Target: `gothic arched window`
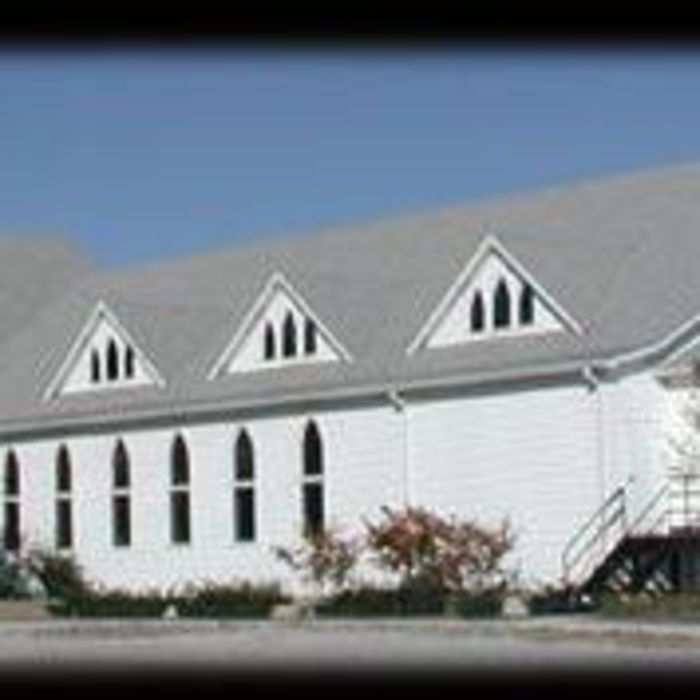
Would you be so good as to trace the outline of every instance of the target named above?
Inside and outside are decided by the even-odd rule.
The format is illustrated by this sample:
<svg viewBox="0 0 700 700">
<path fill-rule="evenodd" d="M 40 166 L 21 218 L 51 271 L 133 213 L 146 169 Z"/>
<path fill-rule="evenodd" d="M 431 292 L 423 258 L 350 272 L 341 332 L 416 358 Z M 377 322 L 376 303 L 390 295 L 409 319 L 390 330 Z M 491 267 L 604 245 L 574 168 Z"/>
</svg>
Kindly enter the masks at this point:
<svg viewBox="0 0 700 700">
<path fill-rule="evenodd" d="M 65 445 L 61 445 L 58 451 L 56 459 L 56 471 L 55 475 L 56 495 L 55 509 L 56 517 L 56 528 L 55 532 L 56 546 L 59 549 L 71 548 L 73 544 L 72 491 L 72 466 L 69 451 Z"/>
<path fill-rule="evenodd" d="M 5 551 L 17 551 L 20 547 L 20 492 L 21 488 L 19 463 L 15 451 L 11 449 L 6 456 L 4 472 L 4 523 L 3 540 Z"/>
<path fill-rule="evenodd" d="M 283 338 L 283 357 L 294 357 L 297 353 L 297 333 L 296 326 L 293 315 L 288 311 L 283 324 L 283 330 L 282 334 Z"/>
<path fill-rule="evenodd" d="M 508 327 L 511 321 L 510 298 L 510 294 L 505 280 L 501 279 L 498 284 L 495 292 L 493 304 L 493 323 L 495 328 L 501 328 Z"/>
<path fill-rule="evenodd" d="M 318 534 L 324 531 L 324 489 L 323 484 L 324 460 L 322 439 L 315 421 L 310 421 L 306 427 L 303 439 L 303 470 L 302 499 L 303 531 L 305 536 Z"/>
<path fill-rule="evenodd" d="M 264 359 L 269 360 L 274 359 L 276 354 L 276 346 L 274 329 L 270 323 L 267 323 L 265 327 L 264 340 Z"/>
<path fill-rule="evenodd" d="M 99 383 L 101 380 L 101 365 L 99 353 L 94 348 L 91 353 L 91 383 Z"/>
<path fill-rule="evenodd" d="M 114 340 L 110 339 L 107 349 L 106 368 L 107 379 L 111 381 L 116 380 L 119 375 L 119 363 L 118 350 Z"/>
<path fill-rule="evenodd" d="M 304 345 L 304 350 L 305 354 L 310 355 L 315 354 L 317 349 L 317 329 L 316 325 L 312 319 L 307 318 L 305 322 Z"/>
<path fill-rule="evenodd" d="M 135 354 L 133 348 L 128 345 L 125 351 L 124 364 L 124 371 L 125 377 L 129 378 L 133 378 L 135 369 Z"/>
<path fill-rule="evenodd" d="M 255 490 L 254 486 L 255 468 L 254 448 L 248 432 L 244 429 L 239 434 L 235 444 L 234 463 L 234 536 L 236 541 L 253 541 L 255 537 Z"/>
<path fill-rule="evenodd" d="M 190 467 L 188 450 L 184 439 L 181 435 L 177 435 L 173 443 L 171 454 L 170 520 L 171 526 L 171 541 L 176 544 L 188 544 L 191 539 L 190 496 Z"/>
<path fill-rule="evenodd" d="M 130 495 L 131 477 L 130 460 L 126 447 L 120 439 L 114 449 L 112 461 L 112 532 L 114 546 L 129 546 L 131 542 L 131 499 Z"/>
<path fill-rule="evenodd" d="M 534 293 L 532 288 L 529 284 L 525 284 L 520 294 L 519 311 L 519 322 L 523 325 L 529 325 L 533 323 L 534 319 Z"/>
<path fill-rule="evenodd" d="M 472 332 L 479 332 L 484 330 L 485 324 L 485 313 L 483 299 L 481 291 L 477 291 L 472 301 L 470 312 L 470 327 Z"/>
</svg>

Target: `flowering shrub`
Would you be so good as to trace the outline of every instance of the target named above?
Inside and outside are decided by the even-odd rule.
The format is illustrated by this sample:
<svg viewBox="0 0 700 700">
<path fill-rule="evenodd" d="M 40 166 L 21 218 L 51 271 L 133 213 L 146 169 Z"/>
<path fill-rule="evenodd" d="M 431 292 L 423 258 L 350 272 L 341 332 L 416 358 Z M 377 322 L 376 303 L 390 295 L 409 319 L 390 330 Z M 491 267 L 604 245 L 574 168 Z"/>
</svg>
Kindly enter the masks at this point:
<svg viewBox="0 0 700 700">
<path fill-rule="evenodd" d="M 322 599 L 325 613 L 358 609 L 370 613 L 433 614 L 444 609 L 448 598 L 465 614 L 468 608 L 475 608 L 478 614 L 482 608 L 497 606 L 505 586 L 506 574 L 501 565 L 503 557 L 513 547 L 514 539 L 507 521 L 495 528 L 486 528 L 472 521 L 440 516 L 424 508 L 410 507 L 394 510 L 385 506 L 383 521 L 367 524 L 364 538 L 347 539 L 332 531 L 309 535 L 300 546 L 293 548 L 278 547 L 275 553 L 307 582 L 315 585 L 319 604 Z M 373 589 L 371 585 L 349 590 L 350 575 L 359 560 L 366 552 L 381 569 L 398 576 L 398 588 Z"/>
<path fill-rule="evenodd" d="M 338 532 L 332 529 L 308 535 L 300 546 L 293 548 L 278 547 L 274 550 L 278 557 L 301 575 L 306 581 L 315 585 L 319 593 L 324 594 L 331 589 L 336 590 L 343 589 L 348 582 L 350 575 L 358 560 L 361 544 L 356 540 L 342 538 Z"/>
<path fill-rule="evenodd" d="M 504 573 L 501 568 L 501 559 L 513 546 L 514 538 L 506 521 L 499 528 L 489 529 L 468 520 L 458 520 L 454 517 L 446 518 L 419 507 L 408 507 L 397 510 L 384 507 L 384 521 L 377 524 L 367 523 L 367 544 L 380 566 L 399 576 L 402 587 L 421 585 L 446 593 L 454 593 L 467 590 L 476 592 L 503 585 Z"/>
</svg>

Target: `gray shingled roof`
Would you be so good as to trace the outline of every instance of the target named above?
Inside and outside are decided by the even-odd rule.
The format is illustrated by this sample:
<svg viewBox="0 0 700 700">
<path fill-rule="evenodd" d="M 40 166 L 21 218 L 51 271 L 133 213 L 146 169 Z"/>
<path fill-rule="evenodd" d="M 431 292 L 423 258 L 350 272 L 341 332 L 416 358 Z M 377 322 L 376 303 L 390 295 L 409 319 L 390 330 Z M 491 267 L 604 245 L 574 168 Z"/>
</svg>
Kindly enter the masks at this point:
<svg viewBox="0 0 700 700">
<path fill-rule="evenodd" d="M 76 247 L 56 237 L 45 236 L 26 238 L 0 236 L 0 345 L 12 337 L 22 326 L 27 324 L 37 312 L 57 295 L 63 294 L 76 280 L 87 274 L 92 265 Z"/>
<path fill-rule="evenodd" d="M 524 375 L 544 368 L 608 358 L 659 342 L 700 312 L 700 164 L 689 164 L 628 175 L 355 226 L 322 231 L 116 271 L 91 273 L 32 317 L 31 323 L 18 327 L 0 347 L 0 426 L 54 424 L 73 416 L 89 421 L 141 410 L 182 411 L 209 404 L 236 407 L 262 401 L 276 402 L 290 395 L 304 397 L 360 391 L 364 387 L 398 387 L 425 381 L 483 378 L 505 372 Z M 583 328 L 583 335 L 559 334 L 498 339 L 406 355 L 408 346 L 487 234 L 493 234 Z M 286 368 L 206 380 L 207 372 L 275 271 L 281 272 L 351 354 L 354 362 Z M 69 396 L 46 403 L 40 397 L 99 299 L 105 300 L 167 380 L 165 388 L 123 389 Z M 15 287 L 0 283 L 0 318 L 3 312 L 2 291 Z"/>
</svg>

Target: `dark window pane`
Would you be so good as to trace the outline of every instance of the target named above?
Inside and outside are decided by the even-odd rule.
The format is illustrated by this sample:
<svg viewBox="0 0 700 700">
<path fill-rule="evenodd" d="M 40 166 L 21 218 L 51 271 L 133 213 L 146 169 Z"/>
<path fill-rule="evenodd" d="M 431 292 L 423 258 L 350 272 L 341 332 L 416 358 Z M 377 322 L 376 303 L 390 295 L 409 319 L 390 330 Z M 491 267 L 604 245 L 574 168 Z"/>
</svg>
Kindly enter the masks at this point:
<svg viewBox="0 0 700 700">
<path fill-rule="evenodd" d="M 130 497 L 123 495 L 113 497 L 113 541 L 116 546 L 130 546 L 131 540 Z"/>
<path fill-rule="evenodd" d="M 131 346 L 127 346 L 125 353 L 125 376 L 128 378 L 132 378 L 134 374 L 134 359 L 135 361 L 134 352 Z"/>
<path fill-rule="evenodd" d="M 114 341 L 110 340 L 108 345 L 106 362 L 107 366 L 107 380 L 115 380 L 118 378 L 119 370 L 119 364 L 118 351 Z"/>
<path fill-rule="evenodd" d="M 303 469 L 305 475 L 319 475 L 323 473 L 323 448 L 321 438 L 315 423 L 310 421 L 305 431 L 303 453 Z"/>
<path fill-rule="evenodd" d="M 58 491 L 66 492 L 71 490 L 71 467 L 70 456 L 68 450 L 65 446 L 61 446 L 57 455 L 56 476 L 56 487 Z"/>
<path fill-rule="evenodd" d="M 4 548 L 8 551 L 17 551 L 20 546 L 20 508 L 18 503 L 14 502 L 7 502 L 4 508 Z"/>
<path fill-rule="evenodd" d="M 175 492 L 171 494 L 171 538 L 173 543 L 189 543 L 191 535 L 190 528 L 190 505 L 189 492 Z"/>
<path fill-rule="evenodd" d="M 56 502 L 56 544 L 58 548 L 71 548 L 73 539 L 72 526 L 72 505 L 70 499 L 61 499 Z"/>
<path fill-rule="evenodd" d="M 189 457 L 186 444 L 182 436 L 178 435 L 173 444 L 171 459 L 171 483 L 174 485 L 180 485 L 189 483 Z"/>
<path fill-rule="evenodd" d="M 475 332 L 482 331 L 485 325 L 485 317 L 483 300 L 481 292 L 477 292 L 472 302 L 471 311 L 471 316 L 470 320 L 471 324 L 471 330 Z"/>
<path fill-rule="evenodd" d="M 236 480 L 252 480 L 254 477 L 254 456 L 252 443 L 247 431 L 243 430 L 239 435 L 236 442 L 235 459 L 235 476 Z"/>
<path fill-rule="evenodd" d="M 520 301 L 519 318 L 521 324 L 526 325 L 532 324 L 534 320 L 534 294 L 531 285 L 525 285 L 521 293 Z"/>
<path fill-rule="evenodd" d="M 254 489 L 251 487 L 240 487 L 235 489 L 235 537 L 237 541 L 253 541 L 255 537 Z"/>
<path fill-rule="evenodd" d="M 297 351 L 296 326 L 292 314 L 288 312 L 283 325 L 283 353 L 284 357 L 292 357 L 296 355 Z"/>
<path fill-rule="evenodd" d="M 305 323 L 305 354 L 315 354 L 317 347 L 317 329 L 313 319 L 307 319 Z"/>
<path fill-rule="evenodd" d="M 91 356 L 91 381 L 94 383 L 98 383 L 101 379 L 101 375 L 100 358 L 98 352 L 95 350 L 93 350 Z"/>
<path fill-rule="evenodd" d="M 321 483 L 308 483 L 303 485 L 303 530 L 305 536 L 321 533 L 324 528 L 324 518 L 323 487 Z"/>
<path fill-rule="evenodd" d="M 20 482 L 19 465 L 14 451 L 10 451 L 7 456 L 5 467 L 4 482 L 4 489 L 5 495 L 12 496 L 18 495 L 20 491 Z"/>
<path fill-rule="evenodd" d="M 265 329 L 264 346 L 264 359 L 269 360 L 274 359 L 276 352 L 276 347 L 274 331 L 271 325 L 267 324 Z"/>
<path fill-rule="evenodd" d="M 130 464 L 128 454 L 124 443 L 120 440 L 116 445 L 113 456 L 113 486 L 116 488 L 128 488 L 130 485 Z"/>
<path fill-rule="evenodd" d="M 498 284 L 494 298 L 494 326 L 498 328 L 510 326 L 510 295 L 505 281 L 501 279 Z"/>
</svg>

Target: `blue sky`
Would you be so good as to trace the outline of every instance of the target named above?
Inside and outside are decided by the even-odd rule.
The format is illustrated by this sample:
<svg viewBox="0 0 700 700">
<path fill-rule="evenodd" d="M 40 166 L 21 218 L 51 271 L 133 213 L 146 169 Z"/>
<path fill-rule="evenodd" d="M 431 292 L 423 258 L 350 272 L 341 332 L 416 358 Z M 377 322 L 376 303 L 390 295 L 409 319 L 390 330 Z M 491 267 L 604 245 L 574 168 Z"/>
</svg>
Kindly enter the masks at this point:
<svg viewBox="0 0 700 700">
<path fill-rule="evenodd" d="M 0 54 L 0 232 L 17 234 L 56 233 L 78 242 L 96 261 L 113 266 L 215 248 L 243 239 L 354 222 L 643 167 L 700 159 L 700 51 L 488 49 L 414 50 L 234 50 L 217 51 L 6 51 Z"/>
</svg>

